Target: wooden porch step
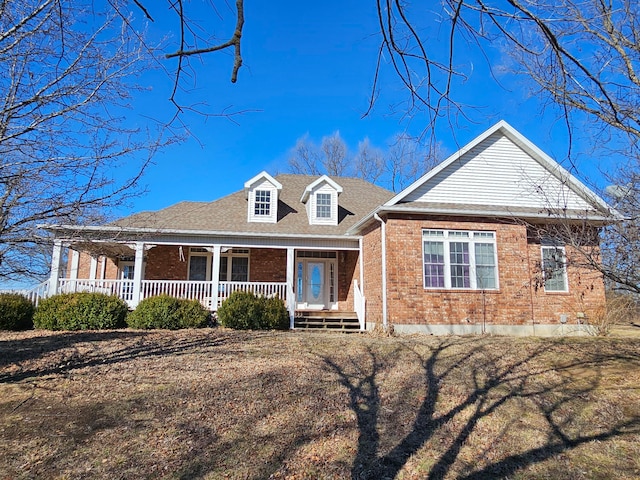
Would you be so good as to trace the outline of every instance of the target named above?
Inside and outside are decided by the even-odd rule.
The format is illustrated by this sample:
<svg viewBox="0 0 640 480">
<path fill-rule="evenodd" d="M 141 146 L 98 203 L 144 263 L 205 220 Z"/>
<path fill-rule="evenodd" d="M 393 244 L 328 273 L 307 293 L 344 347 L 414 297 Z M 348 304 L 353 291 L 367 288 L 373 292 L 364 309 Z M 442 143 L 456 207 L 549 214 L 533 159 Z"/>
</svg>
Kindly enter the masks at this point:
<svg viewBox="0 0 640 480">
<path fill-rule="evenodd" d="M 300 311 L 296 313 L 294 320 L 294 326 L 298 329 L 320 329 L 338 331 L 360 331 L 360 325 L 357 316 L 354 312 L 318 311 Z"/>
</svg>

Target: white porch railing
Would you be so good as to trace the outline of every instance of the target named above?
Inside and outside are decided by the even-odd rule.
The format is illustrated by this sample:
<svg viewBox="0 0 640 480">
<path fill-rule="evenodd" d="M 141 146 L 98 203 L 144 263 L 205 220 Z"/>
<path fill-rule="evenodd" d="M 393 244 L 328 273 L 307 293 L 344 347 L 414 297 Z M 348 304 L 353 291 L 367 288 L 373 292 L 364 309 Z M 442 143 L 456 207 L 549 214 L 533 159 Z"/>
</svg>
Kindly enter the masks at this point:
<svg viewBox="0 0 640 480">
<path fill-rule="evenodd" d="M 206 281 L 187 281 L 165 280 L 142 280 L 142 287 L 141 300 L 150 297 L 165 294 L 174 297 L 192 300 L 197 300 L 211 310 L 216 310 L 212 308 L 212 282 Z"/>
<path fill-rule="evenodd" d="M 238 282 L 229 281 L 225 282 L 219 282 L 218 304 L 220 304 L 230 296 L 234 291 L 244 291 L 251 292 L 257 295 L 269 297 L 277 296 L 286 303 L 286 282 Z"/>
<path fill-rule="evenodd" d="M 116 295 L 126 301 L 131 301 L 133 294 L 133 290 L 134 284 L 133 280 L 98 280 L 76 279 L 59 279 L 57 291 L 59 293 L 92 292 L 96 292 L 111 295 Z"/>
<path fill-rule="evenodd" d="M 141 300 L 146 298 L 163 294 L 169 295 L 174 297 L 200 301 L 205 307 L 214 310 L 235 291 L 245 291 L 264 296 L 277 296 L 286 302 L 286 282 L 218 282 L 217 303 L 214 299 L 213 290 L 213 283 L 209 281 L 152 280 L 141 280 Z M 134 307 L 134 280 L 97 280 L 75 279 L 59 279 L 57 292 L 61 293 L 84 292 L 98 292 L 112 295 L 116 295 L 126 301 L 130 307 Z"/>
<path fill-rule="evenodd" d="M 365 330 L 366 326 L 365 321 L 365 315 L 366 301 L 359 286 L 358 281 L 354 279 L 354 311 L 356 312 L 359 322 L 361 330 Z"/>
<path fill-rule="evenodd" d="M 19 294 L 27 298 L 36 306 L 38 305 L 40 299 L 47 296 L 49 283 L 50 282 L 46 281 L 30 289 L 4 289 L 0 290 L 0 293 L 12 293 Z"/>
</svg>

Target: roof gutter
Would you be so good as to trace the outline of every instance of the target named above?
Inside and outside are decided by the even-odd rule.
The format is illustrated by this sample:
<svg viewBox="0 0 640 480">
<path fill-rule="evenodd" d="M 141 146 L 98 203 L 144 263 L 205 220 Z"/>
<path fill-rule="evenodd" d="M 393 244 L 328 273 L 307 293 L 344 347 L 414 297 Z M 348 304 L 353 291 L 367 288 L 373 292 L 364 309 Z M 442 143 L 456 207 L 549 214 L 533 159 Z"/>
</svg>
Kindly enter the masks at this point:
<svg viewBox="0 0 640 480">
<path fill-rule="evenodd" d="M 386 247 L 386 222 L 379 216 L 377 212 L 374 211 L 373 218 L 381 223 L 381 256 L 382 270 L 381 274 L 382 296 L 382 318 L 383 328 L 385 332 L 388 331 L 387 297 L 387 290 Z"/>
<path fill-rule="evenodd" d="M 76 233 L 84 232 L 95 233 L 104 233 L 123 234 L 125 233 L 140 234 L 174 235 L 197 236 L 257 237 L 274 238 L 287 238 L 296 239 L 300 238 L 309 239 L 326 239 L 328 240 L 347 239 L 358 240 L 358 235 L 348 233 L 342 234 L 325 235 L 309 234 L 275 233 L 265 232 L 242 232 L 220 231 L 194 230 L 166 229 L 121 227 L 115 226 L 92 226 L 70 225 L 48 225 L 44 224 L 37 227 L 52 231 L 70 231 Z"/>
<path fill-rule="evenodd" d="M 384 213 L 401 213 L 477 217 L 514 218 L 533 221 L 543 219 L 553 221 L 588 221 L 603 225 L 614 223 L 625 219 L 622 215 L 614 209 L 610 209 L 610 215 L 600 215 L 587 213 L 567 215 L 564 217 L 558 215 L 556 216 L 547 212 L 511 212 L 503 210 L 499 210 L 483 209 L 480 207 L 476 209 L 462 208 L 432 208 L 426 202 L 424 207 L 420 207 L 410 206 L 406 207 L 401 205 L 387 206 L 382 206 L 366 216 L 347 230 L 346 235 L 357 235 L 362 228 L 373 220 L 377 220 L 376 215 Z"/>
</svg>

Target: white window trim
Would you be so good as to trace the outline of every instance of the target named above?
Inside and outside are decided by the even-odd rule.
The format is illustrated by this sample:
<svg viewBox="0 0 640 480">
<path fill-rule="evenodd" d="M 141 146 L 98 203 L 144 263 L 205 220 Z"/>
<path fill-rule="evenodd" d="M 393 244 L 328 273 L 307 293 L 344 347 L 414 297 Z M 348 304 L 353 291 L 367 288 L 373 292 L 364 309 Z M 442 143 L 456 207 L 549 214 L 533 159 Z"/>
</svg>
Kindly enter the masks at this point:
<svg viewBox="0 0 640 480">
<path fill-rule="evenodd" d="M 329 221 L 332 217 L 333 203 L 333 197 L 332 193 L 326 192 L 317 192 L 315 195 L 316 199 L 315 206 L 315 215 L 317 220 L 324 220 Z M 328 216 L 322 216 L 318 215 L 320 206 L 323 208 L 328 207 Z M 319 196 L 323 196 L 328 199 L 328 205 L 320 205 L 319 200 Z"/>
<path fill-rule="evenodd" d="M 422 269 L 423 289 L 428 290 L 476 291 L 497 291 L 500 287 L 496 235 L 496 231 L 488 231 L 452 230 L 431 228 L 422 230 Z M 425 272 L 425 260 L 424 262 L 425 251 L 424 246 L 426 241 L 434 241 L 443 243 L 444 267 L 444 287 L 434 287 L 426 285 Z M 469 281 L 470 287 L 452 287 L 451 279 L 450 242 L 461 241 L 469 243 Z M 478 288 L 477 283 L 475 252 L 475 243 L 489 243 L 493 244 L 495 276 L 495 287 L 487 288 Z M 434 236 L 430 238 L 424 234 L 427 232 L 443 232 L 443 236 Z M 460 237 L 450 236 L 451 233 L 458 233 L 460 232 L 467 233 L 469 237 Z M 475 238 L 475 233 L 486 234 L 491 233 L 493 237 L 483 237 Z"/>
<path fill-rule="evenodd" d="M 273 210 L 273 202 L 274 192 L 272 189 L 258 188 L 253 192 L 253 217 L 256 219 L 262 219 L 267 220 L 272 218 Z M 258 202 L 258 192 L 263 192 L 269 195 L 269 202 Z M 257 208 L 259 203 L 267 205 L 268 213 L 256 213 Z"/>
<path fill-rule="evenodd" d="M 196 256 L 201 257 L 207 257 L 206 266 L 205 281 L 210 281 L 211 277 L 212 255 L 210 252 L 202 252 L 194 251 L 193 252 L 191 248 L 189 252 L 188 267 L 187 278 L 190 279 L 191 277 L 191 258 Z M 188 280 L 191 281 L 196 281 L 194 280 Z"/>
<path fill-rule="evenodd" d="M 541 261 L 543 281 L 544 291 L 550 293 L 569 293 L 569 286 L 567 270 L 567 263 L 566 250 L 564 246 L 546 245 L 541 245 Z M 546 273 L 544 253 L 545 249 L 553 249 L 556 251 L 562 251 L 562 272 L 564 285 L 564 289 L 553 289 L 551 290 L 547 288 L 546 281 Z"/>
<path fill-rule="evenodd" d="M 241 253 L 233 252 L 233 250 L 226 251 L 228 252 L 221 253 L 221 258 L 228 258 L 227 263 L 227 269 L 226 276 L 227 280 L 220 280 L 226 282 L 238 282 L 231 279 L 232 271 L 232 258 L 244 257 L 248 259 L 247 266 L 247 278 L 246 282 L 250 281 L 250 268 L 251 263 L 250 256 L 250 251 L 245 253 Z"/>
<path fill-rule="evenodd" d="M 220 258 L 228 258 L 227 265 L 227 279 L 231 278 L 232 260 L 233 257 L 244 257 L 248 258 L 247 271 L 247 282 L 249 281 L 250 275 L 250 267 L 251 263 L 250 256 L 250 250 L 244 253 L 233 252 L 233 249 L 230 249 L 226 252 L 221 253 Z M 213 254 L 210 252 L 193 251 L 193 246 L 189 253 L 187 278 L 190 278 L 191 262 L 191 257 L 196 256 L 202 256 L 207 258 L 206 275 L 207 281 L 211 281 L 212 277 L 212 268 Z M 228 282 L 233 280 L 224 280 Z M 200 248 L 199 246 L 194 248 Z"/>
<path fill-rule="evenodd" d="M 312 202 L 310 208 L 311 224 L 320 225 L 337 225 L 338 215 L 338 195 L 336 191 L 319 190 L 313 193 L 312 198 Z M 323 195 L 321 194 L 329 195 L 330 203 L 329 207 L 330 215 L 327 217 L 320 217 L 317 215 L 318 211 L 318 195 Z"/>
</svg>

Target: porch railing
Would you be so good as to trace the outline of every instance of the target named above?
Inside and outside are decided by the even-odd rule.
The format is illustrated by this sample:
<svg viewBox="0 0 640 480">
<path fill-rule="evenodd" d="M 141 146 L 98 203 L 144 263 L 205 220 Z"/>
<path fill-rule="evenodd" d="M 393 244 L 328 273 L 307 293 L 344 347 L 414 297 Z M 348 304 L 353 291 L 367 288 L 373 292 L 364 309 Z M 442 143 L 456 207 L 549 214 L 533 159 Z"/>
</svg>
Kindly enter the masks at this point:
<svg viewBox="0 0 640 480">
<path fill-rule="evenodd" d="M 354 309 L 358 318 L 361 330 L 365 330 L 366 326 L 365 321 L 365 315 L 366 301 L 363 295 L 357 280 L 354 280 Z"/>
<path fill-rule="evenodd" d="M 27 298 L 36 306 L 38 305 L 40 299 L 46 297 L 48 292 L 49 282 L 45 281 L 35 287 L 28 289 L 4 289 L 0 290 L 0 293 L 12 293 L 19 294 Z"/>
<path fill-rule="evenodd" d="M 277 296 L 286 302 L 286 282 L 219 282 L 218 287 L 217 302 L 215 302 L 213 292 L 213 283 L 209 281 L 152 280 L 141 280 L 141 300 L 150 297 L 165 294 L 179 298 L 199 300 L 207 309 L 214 310 L 235 291 L 245 291 L 264 296 Z M 57 291 L 61 293 L 84 292 L 98 292 L 112 295 L 116 295 L 126 301 L 130 307 L 135 307 L 133 303 L 134 295 L 134 280 L 97 280 L 75 279 L 59 279 Z"/>
<path fill-rule="evenodd" d="M 269 297 L 274 297 L 276 296 L 286 302 L 286 282 L 239 282 L 227 281 L 225 282 L 219 282 L 219 289 L 218 300 L 219 304 L 230 296 L 234 291 L 247 291 L 259 295 Z"/>
</svg>

